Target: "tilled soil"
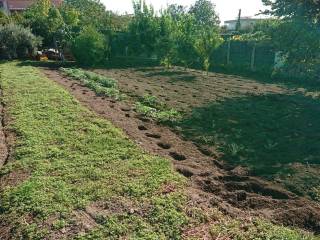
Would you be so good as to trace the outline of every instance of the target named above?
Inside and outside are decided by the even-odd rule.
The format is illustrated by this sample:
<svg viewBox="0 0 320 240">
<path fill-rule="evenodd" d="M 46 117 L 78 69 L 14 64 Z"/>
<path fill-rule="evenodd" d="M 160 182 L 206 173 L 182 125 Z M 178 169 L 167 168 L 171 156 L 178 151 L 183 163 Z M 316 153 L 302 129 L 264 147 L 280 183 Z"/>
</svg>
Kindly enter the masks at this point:
<svg viewBox="0 0 320 240">
<path fill-rule="evenodd" d="M 248 175 L 246 170 L 240 167 L 230 169 L 226 167 L 221 163 L 191 142 L 183 140 L 169 128 L 158 124 L 150 120 L 143 118 L 134 111 L 133 103 L 127 102 L 119 102 L 110 98 L 97 96 L 94 92 L 75 81 L 65 77 L 55 70 L 49 69 L 43 69 L 45 75 L 59 84 L 69 91 L 78 101 L 101 116 L 110 121 L 117 127 L 122 129 L 135 142 L 148 152 L 171 159 L 176 170 L 189 179 L 190 185 L 187 190 L 187 193 L 190 197 L 195 205 L 199 204 L 210 207 L 217 207 L 227 214 L 238 217 L 257 216 L 267 218 L 274 222 L 290 226 L 298 227 L 320 233 L 320 206 L 316 203 L 304 198 L 299 197 L 275 184 Z M 272 85 L 273 91 L 282 91 L 279 87 L 274 89 Z M 252 91 L 257 90 L 253 87 Z"/>
<path fill-rule="evenodd" d="M 2 102 L 0 102 L 0 168 L 6 163 L 9 155 L 9 149 L 7 145 L 6 134 L 5 135 L 4 124 L 4 106 Z M 2 92 L 0 88 L 0 97 L 2 96 Z"/>
<path fill-rule="evenodd" d="M 141 96 L 148 94 L 155 96 L 162 102 L 166 103 L 169 106 L 174 106 L 175 109 L 188 112 L 194 108 L 202 106 L 211 102 L 218 102 L 232 98 L 240 97 L 246 94 L 261 95 L 268 93 L 276 94 L 285 93 L 287 90 L 276 84 L 263 84 L 237 76 L 214 73 L 210 73 L 204 76 L 204 72 L 192 69 L 184 70 L 178 67 L 172 70 L 167 70 L 162 67 L 153 67 L 149 68 L 109 69 L 109 70 L 104 69 L 94 70 L 96 72 L 109 77 L 116 79 L 119 84 L 120 88 L 129 93 L 134 93 Z"/>
</svg>

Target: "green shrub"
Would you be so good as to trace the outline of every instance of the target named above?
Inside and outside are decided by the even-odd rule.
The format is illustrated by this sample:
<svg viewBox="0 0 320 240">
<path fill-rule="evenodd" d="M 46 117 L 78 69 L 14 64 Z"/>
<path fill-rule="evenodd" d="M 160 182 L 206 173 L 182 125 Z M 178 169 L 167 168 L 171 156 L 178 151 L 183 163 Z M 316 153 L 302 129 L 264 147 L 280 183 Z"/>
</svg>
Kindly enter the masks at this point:
<svg viewBox="0 0 320 240">
<path fill-rule="evenodd" d="M 104 36 L 95 29 L 92 27 L 87 27 L 83 29 L 79 35 L 74 41 L 72 45 L 72 52 L 77 62 L 81 64 L 86 66 L 95 65 L 102 62 L 105 56 L 106 48 L 106 42 Z"/>
<path fill-rule="evenodd" d="M 30 30 L 18 25 L 12 24 L 7 24 L 9 25 L 0 26 L 0 57 L 3 58 L 8 59 L 23 58 L 33 54 L 42 41 L 32 34 Z"/>
</svg>

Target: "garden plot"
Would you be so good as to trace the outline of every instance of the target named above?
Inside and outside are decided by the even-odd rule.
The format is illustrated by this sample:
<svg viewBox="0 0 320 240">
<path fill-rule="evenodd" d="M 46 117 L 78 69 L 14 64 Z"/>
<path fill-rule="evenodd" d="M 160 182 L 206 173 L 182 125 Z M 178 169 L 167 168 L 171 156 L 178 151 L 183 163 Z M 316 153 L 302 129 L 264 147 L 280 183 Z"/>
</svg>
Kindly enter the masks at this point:
<svg viewBox="0 0 320 240">
<path fill-rule="evenodd" d="M 303 88 L 261 82 L 237 76 L 213 73 L 207 75 L 200 71 L 177 68 L 169 70 L 160 67 L 156 68 L 139 68 L 107 70 L 95 70 L 117 80 L 122 91 L 140 96 L 149 95 L 155 96 L 159 101 L 182 113 L 184 117 L 179 121 L 170 124 L 171 128 L 179 132 L 181 136 L 197 144 L 203 152 L 210 156 L 214 156 L 228 166 L 243 166 L 252 175 L 261 176 L 268 180 L 272 180 L 299 195 L 304 195 L 318 201 L 320 189 L 319 170 L 320 156 L 320 125 L 318 120 L 320 116 L 320 106 L 317 92 L 313 92 Z"/>
<path fill-rule="evenodd" d="M 90 90 L 75 78 L 66 77 L 61 71 L 44 70 L 47 76 L 60 84 L 70 91 L 79 101 L 125 131 L 127 135 L 143 148 L 151 153 L 166 157 L 171 159 L 177 171 L 189 179 L 192 186 L 189 190 L 192 195 L 196 192 L 201 194 L 200 201 L 206 205 L 216 205 L 225 212 L 232 216 L 236 216 L 247 215 L 265 217 L 282 224 L 310 229 L 313 231 L 318 231 L 318 218 L 320 213 L 318 204 L 304 198 L 299 198 L 294 194 L 282 188 L 280 184 L 264 181 L 249 174 L 247 169 L 236 166 L 232 166 L 224 164 L 207 150 L 187 139 L 182 140 L 178 130 L 172 128 L 182 121 L 176 119 L 159 124 L 159 120 L 145 115 L 138 111 L 136 107 L 137 100 L 141 102 L 142 97 L 126 91 L 125 92 L 126 97 L 120 101 L 116 101 L 112 96 L 108 97 Z M 167 123 L 171 127 L 165 127 Z M 108 78 L 117 79 L 112 77 L 108 76 Z"/>
</svg>

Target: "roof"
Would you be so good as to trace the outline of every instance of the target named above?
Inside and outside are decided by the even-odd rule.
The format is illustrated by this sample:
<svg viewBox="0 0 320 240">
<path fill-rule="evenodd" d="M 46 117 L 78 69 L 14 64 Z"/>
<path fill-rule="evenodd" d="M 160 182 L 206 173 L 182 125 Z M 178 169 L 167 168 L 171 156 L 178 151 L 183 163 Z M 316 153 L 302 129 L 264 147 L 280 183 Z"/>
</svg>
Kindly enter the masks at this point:
<svg viewBox="0 0 320 240">
<path fill-rule="evenodd" d="M 260 18 L 246 17 L 241 17 L 240 20 L 243 21 L 249 20 L 252 21 L 258 21 L 263 19 Z M 223 22 L 227 23 L 231 23 L 236 22 L 239 20 L 237 19 L 233 20 L 229 20 Z"/>
<path fill-rule="evenodd" d="M 7 0 L 7 3 L 9 10 L 24 10 L 32 5 L 35 1 L 36 0 Z M 52 0 L 52 3 L 55 5 L 59 5 L 61 4 L 63 0 Z"/>
</svg>

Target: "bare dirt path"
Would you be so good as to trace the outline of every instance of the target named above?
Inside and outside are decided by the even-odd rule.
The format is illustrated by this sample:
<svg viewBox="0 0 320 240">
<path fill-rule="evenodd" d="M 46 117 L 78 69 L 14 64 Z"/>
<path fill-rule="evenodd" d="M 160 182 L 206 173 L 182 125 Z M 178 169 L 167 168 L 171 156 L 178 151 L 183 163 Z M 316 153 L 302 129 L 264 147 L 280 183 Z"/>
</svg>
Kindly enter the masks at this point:
<svg viewBox="0 0 320 240">
<path fill-rule="evenodd" d="M 4 105 L 2 101 L 2 89 L 0 89 L 0 168 L 6 163 L 9 155 L 9 150 L 7 144 L 6 136 L 4 128 Z M 0 80 L 1 82 L 2 75 L 0 71 Z"/>
<path fill-rule="evenodd" d="M 183 140 L 176 134 L 168 128 L 160 125 L 152 121 L 141 118 L 134 110 L 133 104 L 129 102 L 117 102 L 112 99 L 98 96 L 92 91 L 73 80 L 62 76 L 58 71 L 50 69 L 44 69 L 43 71 L 46 76 L 61 85 L 67 90 L 80 102 L 85 106 L 113 123 L 117 127 L 122 129 L 129 137 L 144 149 L 150 153 L 166 157 L 171 158 L 174 166 L 181 174 L 190 179 L 190 185 L 188 189 L 188 194 L 194 204 L 210 207 L 218 207 L 219 209 L 232 216 L 243 217 L 258 216 L 263 217 L 275 222 L 290 226 L 294 226 L 320 233 L 320 205 L 307 199 L 298 197 L 280 187 L 268 182 L 255 177 L 248 176 L 246 172 L 242 168 L 227 169 L 214 158 L 206 155 L 205 152 L 199 150 L 192 142 Z"/>
</svg>

